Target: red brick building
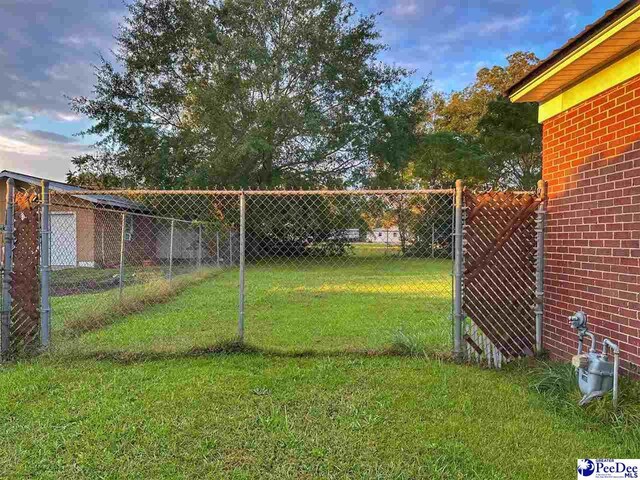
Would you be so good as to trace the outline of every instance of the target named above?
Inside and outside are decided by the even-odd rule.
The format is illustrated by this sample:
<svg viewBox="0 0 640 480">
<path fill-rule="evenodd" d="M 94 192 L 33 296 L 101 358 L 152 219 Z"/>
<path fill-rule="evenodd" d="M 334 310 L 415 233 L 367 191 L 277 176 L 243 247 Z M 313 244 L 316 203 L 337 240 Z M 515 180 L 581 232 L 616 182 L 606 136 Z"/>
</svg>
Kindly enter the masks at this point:
<svg viewBox="0 0 640 480">
<path fill-rule="evenodd" d="M 578 310 L 584 310 L 589 316 L 590 328 L 601 338 L 606 335 L 621 346 L 624 369 L 635 374 L 640 374 L 640 0 L 624 1 L 555 52 L 509 90 L 511 100 L 517 102 L 539 102 L 540 120 L 543 126 L 543 177 L 548 183 L 549 193 L 545 251 L 544 347 L 554 358 L 567 359 L 576 351 L 577 340 L 567 321 L 567 316 Z"/>
</svg>

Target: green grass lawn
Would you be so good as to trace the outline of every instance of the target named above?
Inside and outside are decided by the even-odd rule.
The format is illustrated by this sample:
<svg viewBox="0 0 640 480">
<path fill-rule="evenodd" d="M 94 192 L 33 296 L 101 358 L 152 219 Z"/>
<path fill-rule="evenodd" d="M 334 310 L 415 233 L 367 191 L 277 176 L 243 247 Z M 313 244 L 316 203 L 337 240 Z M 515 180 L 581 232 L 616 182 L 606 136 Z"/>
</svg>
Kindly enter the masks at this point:
<svg viewBox="0 0 640 480">
<path fill-rule="evenodd" d="M 551 394 L 541 395 L 530 387 L 534 373 L 523 365 L 495 371 L 450 363 L 431 353 L 450 349 L 450 262 L 413 259 L 382 261 L 374 255 L 341 261 L 339 269 L 324 262 L 272 263 L 251 266 L 247 272 L 246 338 L 252 349 L 219 351 L 236 334 L 238 271 L 219 271 L 166 301 L 79 336 L 65 336 L 65 315 L 98 308 L 114 300 L 114 291 L 55 298 L 54 340 L 60 344 L 59 352 L 36 360 L 0 367 L 0 478 L 222 478 L 537 479 L 575 478 L 576 458 L 635 458 L 640 450 L 640 434 L 635 396 L 623 396 L 623 411 L 612 415 L 603 402 L 584 411 L 568 405 L 576 400 L 575 390 L 562 391 L 563 381 L 550 381 Z M 422 355 L 396 356 L 398 343 Z"/>
<path fill-rule="evenodd" d="M 432 351 L 449 352 L 451 340 L 451 264 L 449 260 L 402 259 L 386 259 L 368 254 L 345 259 L 286 261 L 272 261 L 249 266 L 246 275 L 245 340 L 257 348 L 293 353 L 303 351 L 332 352 L 391 349 L 399 338 L 408 338 Z M 215 271 L 209 279 L 187 290 L 178 300 L 167 305 L 151 306 L 140 313 L 78 337 L 64 335 L 65 324 L 86 314 L 117 302 L 118 289 L 84 295 L 70 295 L 53 298 L 53 342 L 59 349 L 87 354 L 91 352 L 164 353 L 206 348 L 221 342 L 232 340 L 237 334 L 238 304 L 238 270 Z M 134 293 L 144 286 L 129 286 L 125 294 Z"/>
</svg>

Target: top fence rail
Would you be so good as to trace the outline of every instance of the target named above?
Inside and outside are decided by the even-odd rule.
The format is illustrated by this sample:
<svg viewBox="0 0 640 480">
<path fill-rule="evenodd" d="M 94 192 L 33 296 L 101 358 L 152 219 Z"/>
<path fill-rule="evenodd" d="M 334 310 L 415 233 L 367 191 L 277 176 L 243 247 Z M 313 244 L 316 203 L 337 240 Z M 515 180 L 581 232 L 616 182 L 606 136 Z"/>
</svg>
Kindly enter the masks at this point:
<svg viewBox="0 0 640 480">
<path fill-rule="evenodd" d="M 124 190 L 119 190 L 85 190 L 52 192 L 52 193 L 77 196 L 90 195 L 239 195 L 271 196 L 302 195 L 375 195 L 402 194 L 453 194 L 456 189 L 398 189 L 364 190 L 360 189 L 354 190 L 140 190 L 136 189 Z"/>
</svg>

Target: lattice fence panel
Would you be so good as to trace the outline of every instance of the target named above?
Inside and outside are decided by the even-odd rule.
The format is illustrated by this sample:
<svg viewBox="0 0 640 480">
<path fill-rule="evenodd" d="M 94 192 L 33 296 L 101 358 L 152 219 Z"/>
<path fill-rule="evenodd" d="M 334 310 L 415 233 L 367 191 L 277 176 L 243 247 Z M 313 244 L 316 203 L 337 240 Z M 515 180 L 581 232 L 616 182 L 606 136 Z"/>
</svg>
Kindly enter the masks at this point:
<svg viewBox="0 0 640 480">
<path fill-rule="evenodd" d="M 13 271 L 11 275 L 11 286 L 10 291 L 12 299 L 11 319 L 10 348 L 12 352 L 16 353 L 38 348 L 40 318 L 39 303 L 40 299 L 39 262 L 40 256 L 39 233 L 40 210 L 36 194 L 32 192 L 16 192 L 15 199 L 14 230 Z"/>
<path fill-rule="evenodd" d="M 495 357 L 495 350 L 507 361 L 513 358 L 532 355 L 535 348 L 535 338 L 536 234 L 536 210 L 540 203 L 539 197 L 530 193 L 496 192 L 475 193 L 468 191 L 464 193 L 466 210 L 464 259 L 465 263 L 464 279 L 463 308 L 469 323 L 465 340 L 478 356 Z M 483 342 L 474 341 L 470 332 L 482 334 Z"/>
</svg>

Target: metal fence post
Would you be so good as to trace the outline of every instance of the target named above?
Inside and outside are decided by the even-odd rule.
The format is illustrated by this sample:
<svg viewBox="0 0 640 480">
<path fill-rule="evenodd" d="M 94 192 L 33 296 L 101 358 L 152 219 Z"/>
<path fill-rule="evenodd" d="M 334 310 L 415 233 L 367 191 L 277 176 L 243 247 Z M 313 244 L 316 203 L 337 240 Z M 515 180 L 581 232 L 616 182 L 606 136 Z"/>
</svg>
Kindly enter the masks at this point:
<svg viewBox="0 0 640 480">
<path fill-rule="evenodd" d="M 49 295 L 50 281 L 50 235 L 51 237 L 49 208 L 50 204 L 49 191 L 49 182 L 44 179 L 41 183 L 41 241 L 40 262 L 41 300 L 40 310 L 41 318 L 40 334 L 41 346 L 44 348 L 48 348 L 50 344 L 50 324 L 51 312 Z"/>
<path fill-rule="evenodd" d="M 229 234 L 229 265 L 230 267 L 233 266 L 233 243 L 232 239 L 233 239 L 232 233 L 234 233 L 230 231 Z"/>
<path fill-rule="evenodd" d="M 125 251 L 126 229 L 126 213 L 123 212 L 121 222 L 121 234 L 120 255 L 119 278 L 119 300 L 122 301 L 124 284 L 125 266 Z"/>
<path fill-rule="evenodd" d="M 169 283 L 170 285 L 172 281 L 173 271 L 173 256 L 174 236 L 175 224 L 175 220 L 171 219 L 170 236 L 169 259 L 169 269 L 168 276 Z"/>
<path fill-rule="evenodd" d="M 544 302 L 544 241 L 545 219 L 545 208 L 547 197 L 547 183 L 543 180 L 538 181 L 538 194 L 541 201 L 537 210 L 536 225 L 537 242 L 536 253 L 536 290 L 535 294 L 536 298 L 535 312 L 536 322 L 536 352 L 539 356 L 543 351 L 543 314 L 544 310 L 543 306 Z"/>
<path fill-rule="evenodd" d="M 2 280 L 2 308 L 0 353 L 3 357 L 8 354 L 10 343 L 11 313 L 12 303 L 11 294 L 10 294 L 13 253 L 14 227 L 14 180 L 10 177 L 7 181 L 6 202 L 6 211 L 4 231 L 4 266 Z"/>
<path fill-rule="evenodd" d="M 463 321 L 462 304 L 463 274 L 463 182 L 457 179 L 455 189 L 455 213 L 454 252 L 454 352 L 454 356 L 458 359 L 462 358 L 463 353 L 462 348 L 462 325 Z"/>
<path fill-rule="evenodd" d="M 431 227 L 432 232 L 431 239 L 431 258 L 434 258 L 435 256 L 435 224 L 432 223 L 432 229 Z"/>
<path fill-rule="evenodd" d="M 197 268 L 200 269 L 202 268 L 202 225 L 198 225 L 198 251 Z"/>
<path fill-rule="evenodd" d="M 220 267 L 220 235 L 219 231 L 216 231 L 216 265 L 219 269 Z"/>
<path fill-rule="evenodd" d="M 240 228 L 239 251 L 239 305 L 238 328 L 238 340 L 243 343 L 244 340 L 244 327 L 245 279 L 245 251 L 246 205 L 245 193 L 243 191 L 240 196 Z"/>
</svg>

